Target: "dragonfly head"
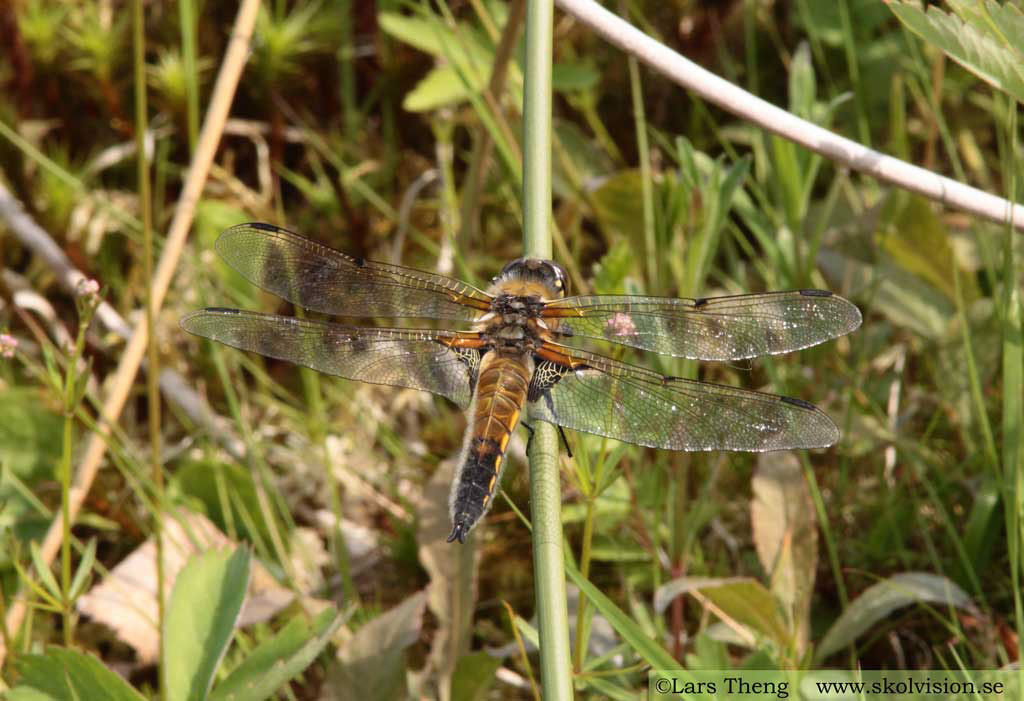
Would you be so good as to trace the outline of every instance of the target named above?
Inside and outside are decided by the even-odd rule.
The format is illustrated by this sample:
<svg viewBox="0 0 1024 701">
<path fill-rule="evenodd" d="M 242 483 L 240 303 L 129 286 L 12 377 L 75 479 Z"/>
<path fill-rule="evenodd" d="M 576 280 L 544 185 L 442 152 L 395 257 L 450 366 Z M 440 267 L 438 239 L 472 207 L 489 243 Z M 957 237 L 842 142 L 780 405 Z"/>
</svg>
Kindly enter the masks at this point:
<svg viewBox="0 0 1024 701">
<path fill-rule="evenodd" d="M 565 297 L 568 290 L 568 279 L 565 269 L 553 261 L 534 258 L 518 258 L 506 264 L 498 275 L 493 279 L 494 287 L 500 291 L 510 288 L 535 290 L 535 295 L 547 300 Z"/>
</svg>

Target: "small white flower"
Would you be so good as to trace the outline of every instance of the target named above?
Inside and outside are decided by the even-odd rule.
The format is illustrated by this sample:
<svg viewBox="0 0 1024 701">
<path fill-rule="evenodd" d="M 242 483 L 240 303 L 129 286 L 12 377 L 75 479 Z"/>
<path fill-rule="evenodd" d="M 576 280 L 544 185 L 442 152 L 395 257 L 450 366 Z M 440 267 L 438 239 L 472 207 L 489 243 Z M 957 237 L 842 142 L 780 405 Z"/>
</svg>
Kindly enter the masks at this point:
<svg viewBox="0 0 1024 701">
<path fill-rule="evenodd" d="M 83 278 L 76 284 L 76 292 L 79 296 L 86 297 L 96 296 L 98 294 L 100 287 L 98 281 L 91 279 Z"/>
</svg>

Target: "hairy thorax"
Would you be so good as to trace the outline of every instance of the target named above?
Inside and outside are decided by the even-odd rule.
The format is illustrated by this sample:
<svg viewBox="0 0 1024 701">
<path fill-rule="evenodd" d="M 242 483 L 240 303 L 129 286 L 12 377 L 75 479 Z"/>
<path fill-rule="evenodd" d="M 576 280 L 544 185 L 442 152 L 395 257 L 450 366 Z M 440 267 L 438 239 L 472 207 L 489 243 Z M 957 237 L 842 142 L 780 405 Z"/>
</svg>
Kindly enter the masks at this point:
<svg viewBox="0 0 1024 701">
<path fill-rule="evenodd" d="M 475 328 L 490 345 L 493 350 L 502 355 L 511 355 L 532 354 L 545 340 L 549 340 L 552 335 L 545 321 L 539 317 L 544 304 L 539 296 L 523 296 L 500 294 L 494 298 L 490 311 L 479 319 Z"/>
</svg>

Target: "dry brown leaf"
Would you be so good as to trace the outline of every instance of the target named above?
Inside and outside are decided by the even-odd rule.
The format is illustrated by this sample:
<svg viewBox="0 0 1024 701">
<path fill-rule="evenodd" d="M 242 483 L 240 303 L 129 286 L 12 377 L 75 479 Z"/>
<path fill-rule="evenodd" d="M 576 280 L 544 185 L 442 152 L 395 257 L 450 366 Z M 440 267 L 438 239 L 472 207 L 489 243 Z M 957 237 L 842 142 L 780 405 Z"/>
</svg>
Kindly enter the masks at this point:
<svg viewBox="0 0 1024 701">
<path fill-rule="evenodd" d="M 77 611 L 113 629 L 121 640 L 135 649 L 139 661 L 144 664 L 154 663 L 158 657 L 159 639 L 156 623 L 157 616 L 156 589 L 156 547 L 153 539 L 149 539 L 113 568 L 107 577 L 78 600 Z M 202 514 L 180 510 L 166 516 L 164 522 L 164 557 L 165 597 L 169 596 L 177 575 L 192 554 L 213 548 L 236 547 L 234 543 Z M 248 592 L 239 621 L 239 627 L 267 620 L 294 600 L 296 593 L 279 585 L 266 568 L 258 562 L 254 562 Z"/>
</svg>

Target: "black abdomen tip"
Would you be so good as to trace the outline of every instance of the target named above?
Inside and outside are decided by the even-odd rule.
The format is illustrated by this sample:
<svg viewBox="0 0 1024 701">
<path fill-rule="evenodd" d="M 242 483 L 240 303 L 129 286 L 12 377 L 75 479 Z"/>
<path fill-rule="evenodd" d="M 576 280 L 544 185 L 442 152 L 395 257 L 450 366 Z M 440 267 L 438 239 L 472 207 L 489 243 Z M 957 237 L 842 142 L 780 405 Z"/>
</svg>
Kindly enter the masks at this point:
<svg viewBox="0 0 1024 701">
<path fill-rule="evenodd" d="M 464 545 L 468 530 L 464 522 L 460 521 L 454 524 L 451 534 L 447 537 L 447 542 L 451 543 L 457 540 L 460 544 Z"/>
</svg>

